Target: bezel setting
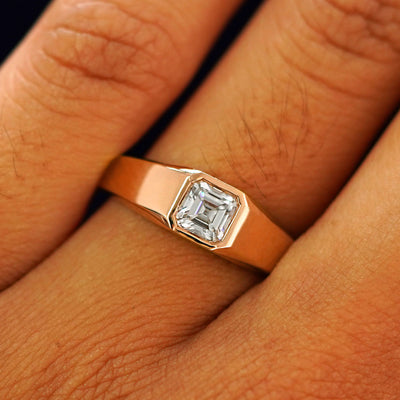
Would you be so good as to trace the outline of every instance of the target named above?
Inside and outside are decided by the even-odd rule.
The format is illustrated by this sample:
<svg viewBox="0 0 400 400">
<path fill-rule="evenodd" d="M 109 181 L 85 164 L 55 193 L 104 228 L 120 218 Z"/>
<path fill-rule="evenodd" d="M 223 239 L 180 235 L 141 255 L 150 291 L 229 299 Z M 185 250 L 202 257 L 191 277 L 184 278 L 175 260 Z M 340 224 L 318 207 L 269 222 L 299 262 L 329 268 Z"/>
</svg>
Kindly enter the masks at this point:
<svg viewBox="0 0 400 400">
<path fill-rule="evenodd" d="M 240 202 L 236 196 L 229 192 L 224 191 L 205 180 L 200 180 L 193 183 L 186 193 L 178 207 L 175 215 L 178 226 L 188 232 L 201 239 L 214 243 L 222 241 L 228 231 L 231 224 L 240 206 Z"/>
<path fill-rule="evenodd" d="M 181 189 L 181 190 L 170 213 L 170 221 L 171 229 L 191 240 L 211 250 L 230 247 L 234 241 L 248 213 L 248 208 L 245 194 L 232 186 L 216 178 L 202 172 L 195 170 L 185 170 L 180 171 L 187 174 L 187 178 Z M 195 229 L 191 229 L 182 225 L 182 207 L 190 193 L 197 185 L 201 185 L 203 182 L 213 190 L 219 191 L 225 196 L 227 201 L 232 203 L 234 210 L 227 210 L 230 215 L 222 217 L 227 217 L 226 223 L 222 223 L 222 229 L 215 233 L 214 237 L 198 234 Z M 207 210 L 212 213 L 211 209 Z"/>
</svg>

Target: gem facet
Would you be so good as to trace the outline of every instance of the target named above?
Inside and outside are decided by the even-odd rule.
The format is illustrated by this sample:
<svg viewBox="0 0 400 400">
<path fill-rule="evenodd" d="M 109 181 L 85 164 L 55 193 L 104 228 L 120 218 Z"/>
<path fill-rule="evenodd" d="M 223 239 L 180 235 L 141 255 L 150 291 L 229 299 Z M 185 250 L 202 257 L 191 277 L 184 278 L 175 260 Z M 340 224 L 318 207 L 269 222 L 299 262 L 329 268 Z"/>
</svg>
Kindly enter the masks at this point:
<svg viewBox="0 0 400 400">
<path fill-rule="evenodd" d="M 176 218 L 178 226 L 200 238 L 212 242 L 217 242 L 223 240 L 239 208 L 239 201 L 235 196 L 216 187 L 203 179 L 193 184 L 179 206 L 176 214 Z"/>
</svg>

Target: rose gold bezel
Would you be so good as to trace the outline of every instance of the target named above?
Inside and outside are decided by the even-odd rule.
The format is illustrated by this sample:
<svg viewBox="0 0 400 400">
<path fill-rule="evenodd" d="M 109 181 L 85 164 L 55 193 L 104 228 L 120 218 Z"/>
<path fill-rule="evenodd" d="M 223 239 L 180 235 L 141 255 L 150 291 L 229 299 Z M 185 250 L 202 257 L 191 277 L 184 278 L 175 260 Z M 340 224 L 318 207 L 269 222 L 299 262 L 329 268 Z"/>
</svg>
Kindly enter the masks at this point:
<svg viewBox="0 0 400 400">
<path fill-rule="evenodd" d="M 248 202 L 245 194 L 232 186 L 212 176 L 202 172 L 185 170 L 188 174 L 188 179 L 186 179 L 176 199 L 170 210 L 168 217 L 172 230 L 178 234 L 210 250 L 213 250 L 231 247 L 234 242 L 236 237 L 239 233 L 242 226 L 246 219 L 249 212 Z M 206 181 L 211 185 L 221 190 L 230 194 L 236 198 L 238 202 L 238 208 L 234 216 L 227 229 L 224 237 L 221 241 L 213 242 L 206 240 L 195 235 L 180 227 L 177 222 L 176 215 L 179 206 L 193 185 L 194 184 L 200 181 Z"/>
</svg>

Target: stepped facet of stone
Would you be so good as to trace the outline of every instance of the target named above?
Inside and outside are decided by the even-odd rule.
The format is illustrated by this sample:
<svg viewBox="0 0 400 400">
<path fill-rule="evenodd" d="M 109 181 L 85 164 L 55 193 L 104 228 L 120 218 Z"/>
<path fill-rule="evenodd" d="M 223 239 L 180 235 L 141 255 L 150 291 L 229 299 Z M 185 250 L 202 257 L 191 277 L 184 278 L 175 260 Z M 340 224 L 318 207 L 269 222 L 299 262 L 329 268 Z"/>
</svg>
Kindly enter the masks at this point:
<svg viewBox="0 0 400 400">
<path fill-rule="evenodd" d="M 239 208 L 239 201 L 235 196 L 216 187 L 204 180 L 194 183 L 178 207 L 176 218 L 178 226 L 197 237 L 215 243 L 223 240 Z"/>
</svg>

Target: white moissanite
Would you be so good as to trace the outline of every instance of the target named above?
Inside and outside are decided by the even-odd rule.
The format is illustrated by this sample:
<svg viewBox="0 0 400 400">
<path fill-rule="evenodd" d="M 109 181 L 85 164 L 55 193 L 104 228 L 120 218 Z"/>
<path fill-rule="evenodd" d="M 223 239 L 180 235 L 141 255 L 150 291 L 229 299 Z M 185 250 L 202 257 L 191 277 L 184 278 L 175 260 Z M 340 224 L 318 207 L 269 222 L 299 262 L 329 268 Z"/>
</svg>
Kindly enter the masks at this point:
<svg viewBox="0 0 400 400">
<path fill-rule="evenodd" d="M 222 241 L 230 225 L 236 214 L 239 207 L 239 201 L 235 196 L 212 185 L 206 181 L 202 180 L 193 184 L 179 206 L 176 215 L 177 224 L 183 229 L 200 238 L 212 242 Z"/>
</svg>

